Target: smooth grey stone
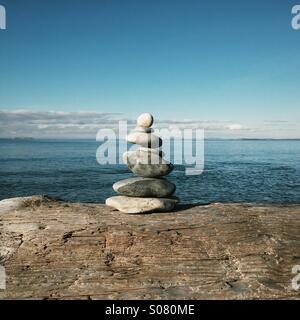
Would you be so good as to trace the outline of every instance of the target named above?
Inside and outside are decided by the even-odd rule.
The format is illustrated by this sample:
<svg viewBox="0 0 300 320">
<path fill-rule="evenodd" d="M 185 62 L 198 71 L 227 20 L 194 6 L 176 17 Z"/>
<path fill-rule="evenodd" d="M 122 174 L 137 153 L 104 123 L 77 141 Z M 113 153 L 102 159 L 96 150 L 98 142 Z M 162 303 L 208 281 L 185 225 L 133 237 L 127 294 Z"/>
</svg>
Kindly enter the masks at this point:
<svg viewBox="0 0 300 320">
<path fill-rule="evenodd" d="M 162 146 L 162 139 L 159 137 L 155 135 L 150 133 L 137 132 L 133 132 L 126 136 L 126 141 L 130 143 L 140 145 L 144 147 L 153 148 L 158 148 Z"/>
<path fill-rule="evenodd" d="M 136 214 L 142 213 L 159 212 L 165 212 L 172 211 L 176 205 L 180 201 L 175 198 L 140 198 L 136 197 L 118 196 L 114 196 L 106 200 L 106 205 L 113 208 L 125 213 Z"/>
<path fill-rule="evenodd" d="M 163 159 L 159 154 L 155 153 L 147 152 L 140 150 L 130 151 L 124 153 L 123 158 L 124 163 L 126 163 L 131 171 L 136 175 L 142 177 L 147 177 L 152 178 L 164 176 L 169 174 L 174 168 L 173 164 Z"/>
<path fill-rule="evenodd" d="M 158 148 L 152 148 L 140 147 L 138 150 L 143 152 L 152 153 L 159 155 L 160 157 L 164 157 L 165 155 L 165 153 Z"/>
<path fill-rule="evenodd" d="M 176 188 L 174 184 L 163 178 L 159 179 L 151 178 L 142 178 L 138 177 L 136 178 L 132 178 L 124 180 L 118 182 L 113 185 L 113 189 L 121 195 L 137 197 L 157 197 L 162 198 L 170 196 L 175 192 Z"/>
</svg>

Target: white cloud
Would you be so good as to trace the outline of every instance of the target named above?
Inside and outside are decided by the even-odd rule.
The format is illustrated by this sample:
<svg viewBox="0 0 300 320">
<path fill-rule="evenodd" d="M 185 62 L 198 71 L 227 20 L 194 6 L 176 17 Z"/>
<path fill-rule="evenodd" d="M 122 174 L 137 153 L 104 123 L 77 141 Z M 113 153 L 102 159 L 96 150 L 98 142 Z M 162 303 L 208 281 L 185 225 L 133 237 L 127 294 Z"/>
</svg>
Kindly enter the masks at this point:
<svg viewBox="0 0 300 320">
<path fill-rule="evenodd" d="M 80 112 L 64 112 L 50 111 L 46 112 L 40 111 L 35 111 L 24 109 L 20 109 L 18 110 L 0 110 L 0 137 L 20 137 L 49 138 L 53 137 L 58 138 L 72 137 L 83 138 L 95 137 L 97 131 L 103 127 L 114 127 L 118 120 L 122 120 L 123 118 L 122 114 L 113 113 L 91 112 L 82 111 Z"/>
<path fill-rule="evenodd" d="M 240 124 L 230 124 L 226 127 L 230 130 L 242 130 L 243 128 L 244 127 Z"/>
<path fill-rule="evenodd" d="M 75 112 L 45 111 L 36 111 L 25 109 L 17 110 L 0 110 L 0 138 L 19 137 L 50 138 L 90 138 L 95 139 L 98 130 L 102 128 L 117 129 L 119 120 L 127 120 L 129 129 L 132 129 L 136 123 L 134 119 L 126 119 L 123 114 L 86 111 Z M 258 125 L 246 125 L 232 121 L 192 120 L 187 119 L 185 120 L 156 120 L 154 127 L 159 129 L 164 128 L 176 128 L 180 129 L 191 128 L 195 129 L 200 128 L 205 130 L 205 137 L 228 138 L 276 138 L 289 137 L 294 138 L 300 136 L 299 130 L 299 126 L 292 127 L 290 123 L 283 121 L 263 121 Z M 271 124 L 276 122 L 276 126 L 275 130 Z"/>
</svg>

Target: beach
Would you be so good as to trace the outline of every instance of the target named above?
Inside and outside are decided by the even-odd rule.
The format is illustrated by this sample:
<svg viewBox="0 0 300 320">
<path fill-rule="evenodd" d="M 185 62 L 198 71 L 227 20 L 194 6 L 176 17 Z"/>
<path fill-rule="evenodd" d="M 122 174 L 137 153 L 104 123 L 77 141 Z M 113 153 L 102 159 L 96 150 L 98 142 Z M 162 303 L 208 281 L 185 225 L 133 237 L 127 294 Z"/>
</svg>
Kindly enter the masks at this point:
<svg viewBox="0 0 300 320">
<path fill-rule="evenodd" d="M 141 215 L 129 215 L 118 212 L 100 204 L 69 203 L 40 196 L 0 201 L 0 217 L 1 261 L 5 265 L 7 276 L 7 289 L 0 292 L 2 299 L 152 299 L 299 299 L 299 291 L 293 289 L 293 267 L 299 263 L 300 251 L 300 205 L 223 204 L 219 203 L 199 206 L 180 205 L 173 213 L 157 213 Z"/>
</svg>

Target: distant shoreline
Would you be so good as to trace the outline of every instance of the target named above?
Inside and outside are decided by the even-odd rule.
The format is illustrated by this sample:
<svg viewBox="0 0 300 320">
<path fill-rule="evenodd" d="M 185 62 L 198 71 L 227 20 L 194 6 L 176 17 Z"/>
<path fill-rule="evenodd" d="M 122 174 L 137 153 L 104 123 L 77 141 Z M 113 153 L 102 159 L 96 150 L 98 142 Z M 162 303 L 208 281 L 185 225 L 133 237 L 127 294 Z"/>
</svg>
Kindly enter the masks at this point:
<svg viewBox="0 0 300 320">
<path fill-rule="evenodd" d="M 1 138 L 0 136 L 0 141 L 18 141 L 23 142 L 28 141 L 32 142 L 47 141 L 96 141 L 96 139 L 88 138 L 38 138 L 28 137 L 21 138 L 23 137 L 11 138 Z M 203 140 L 208 141 L 300 141 L 300 138 L 206 138 Z M 118 139 L 116 140 L 120 140 L 122 139 Z M 187 139 L 190 140 L 192 139 Z"/>
</svg>

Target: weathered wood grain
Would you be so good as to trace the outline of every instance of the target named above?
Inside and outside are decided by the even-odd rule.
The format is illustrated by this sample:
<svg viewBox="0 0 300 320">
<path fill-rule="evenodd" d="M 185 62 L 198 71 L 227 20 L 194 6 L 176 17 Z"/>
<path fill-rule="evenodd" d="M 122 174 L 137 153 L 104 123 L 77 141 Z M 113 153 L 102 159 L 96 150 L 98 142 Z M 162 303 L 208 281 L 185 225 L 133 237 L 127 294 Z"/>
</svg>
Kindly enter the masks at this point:
<svg viewBox="0 0 300 320">
<path fill-rule="evenodd" d="M 300 205 L 283 206 L 277 205 L 268 206 L 245 204 L 214 204 L 202 206 L 184 207 L 173 213 L 158 213 L 147 215 L 126 215 L 97 204 L 73 204 L 49 199 L 45 197 L 18 198 L 9 202 L 0 202 L 0 264 L 5 266 L 7 277 L 7 290 L 0 290 L 0 298 L 9 299 L 263 299 L 300 299 L 300 292 L 292 289 L 292 267 L 300 263 Z"/>
</svg>

